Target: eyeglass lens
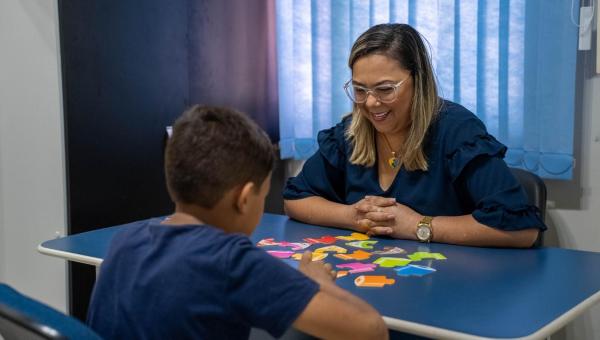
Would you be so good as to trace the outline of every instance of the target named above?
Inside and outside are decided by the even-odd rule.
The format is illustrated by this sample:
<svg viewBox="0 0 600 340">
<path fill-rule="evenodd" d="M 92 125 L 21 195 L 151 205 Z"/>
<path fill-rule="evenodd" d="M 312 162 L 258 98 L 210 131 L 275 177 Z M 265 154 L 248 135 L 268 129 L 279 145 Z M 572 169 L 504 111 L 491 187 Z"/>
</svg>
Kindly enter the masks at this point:
<svg viewBox="0 0 600 340">
<path fill-rule="evenodd" d="M 378 86 L 372 89 L 367 89 L 363 87 L 358 86 L 350 85 L 348 89 L 348 94 L 352 100 L 358 103 L 362 103 L 366 101 L 369 94 L 373 95 L 376 99 L 382 102 L 389 102 L 394 100 L 396 96 L 396 87 L 392 85 L 384 85 Z"/>
</svg>

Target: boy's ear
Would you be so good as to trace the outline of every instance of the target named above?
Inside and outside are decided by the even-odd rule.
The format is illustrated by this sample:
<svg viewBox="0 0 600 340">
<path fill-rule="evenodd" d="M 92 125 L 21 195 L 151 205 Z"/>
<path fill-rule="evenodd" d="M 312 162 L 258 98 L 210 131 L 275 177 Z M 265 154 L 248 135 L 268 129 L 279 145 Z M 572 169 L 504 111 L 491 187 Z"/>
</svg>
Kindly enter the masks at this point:
<svg viewBox="0 0 600 340">
<path fill-rule="evenodd" d="M 249 204 L 248 204 L 250 199 L 250 195 L 254 194 L 255 188 L 255 184 L 252 182 L 247 182 L 242 186 L 238 196 L 235 202 L 235 207 L 239 212 L 243 214 L 247 212 Z"/>
</svg>

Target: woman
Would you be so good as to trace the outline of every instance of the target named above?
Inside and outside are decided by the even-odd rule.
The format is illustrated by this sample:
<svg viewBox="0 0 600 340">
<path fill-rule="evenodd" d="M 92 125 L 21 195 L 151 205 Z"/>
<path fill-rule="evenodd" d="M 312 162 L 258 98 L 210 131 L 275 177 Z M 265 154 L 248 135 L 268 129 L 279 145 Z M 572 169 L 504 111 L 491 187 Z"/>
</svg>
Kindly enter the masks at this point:
<svg viewBox="0 0 600 340">
<path fill-rule="evenodd" d="M 396 238 L 479 246 L 528 247 L 533 245 L 540 231 L 546 230 L 536 207 L 528 205 L 525 194 L 503 160 L 506 148 L 487 132 L 482 122 L 471 112 L 459 105 L 439 98 L 429 55 L 420 34 L 410 26 L 403 24 L 382 24 L 370 28 L 359 37 L 353 46 L 349 60 L 353 78 L 345 85 L 346 92 L 354 104 L 353 112 L 334 127 L 320 132 L 318 136 L 319 149 L 305 164 L 299 175 L 288 180 L 284 193 L 286 213 L 291 217 L 308 223 L 352 229 L 374 235 L 384 235 Z"/>
</svg>

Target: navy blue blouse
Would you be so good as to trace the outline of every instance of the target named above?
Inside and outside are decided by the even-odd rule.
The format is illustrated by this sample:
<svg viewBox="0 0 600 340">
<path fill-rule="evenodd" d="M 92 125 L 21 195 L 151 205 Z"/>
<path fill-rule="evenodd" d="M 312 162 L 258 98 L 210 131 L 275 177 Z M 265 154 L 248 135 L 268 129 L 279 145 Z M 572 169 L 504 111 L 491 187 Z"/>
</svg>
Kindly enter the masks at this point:
<svg viewBox="0 0 600 340">
<path fill-rule="evenodd" d="M 479 223 L 503 230 L 519 230 L 529 228 L 546 229 L 537 208 L 528 204 L 526 194 L 503 160 L 507 148 L 488 133 L 483 123 L 471 112 L 456 103 L 445 101 L 440 112 L 429 128 L 424 145 L 429 167 L 427 171 L 408 171 L 402 166 L 387 191 L 380 187 L 377 166 L 369 167 L 351 164 L 349 160 L 353 147 L 344 135 L 352 120 L 349 115 L 334 127 L 318 132 L 319 150 L 307 160 L 298 176 L 289 179 L 283 193 L 285 199 L 299 199 L 311 196 L 320 196 L 331 201 L 344 204 L 353 204 L 368 195 L 395 197 L 397 201 L 424 215 L 437 216 L 457 216 L 471 214 Z"/>
</svg>

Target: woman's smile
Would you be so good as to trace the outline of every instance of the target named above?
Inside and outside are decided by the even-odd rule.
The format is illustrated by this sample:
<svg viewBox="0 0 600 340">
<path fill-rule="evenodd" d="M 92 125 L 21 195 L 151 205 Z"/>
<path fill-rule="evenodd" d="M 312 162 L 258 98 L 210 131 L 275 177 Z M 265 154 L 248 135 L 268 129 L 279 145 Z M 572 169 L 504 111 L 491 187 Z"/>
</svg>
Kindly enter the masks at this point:
<svg viewBox="0 0 600 340">
<path fill-rule="evenodd" d="M 391 111 L 392 110 L 388 110 L 386 111 L 374 112 L 370 112 L 372 117 L 374 121 L 378 122 L 382 122 L 390 115 Z"/>
</svg>

